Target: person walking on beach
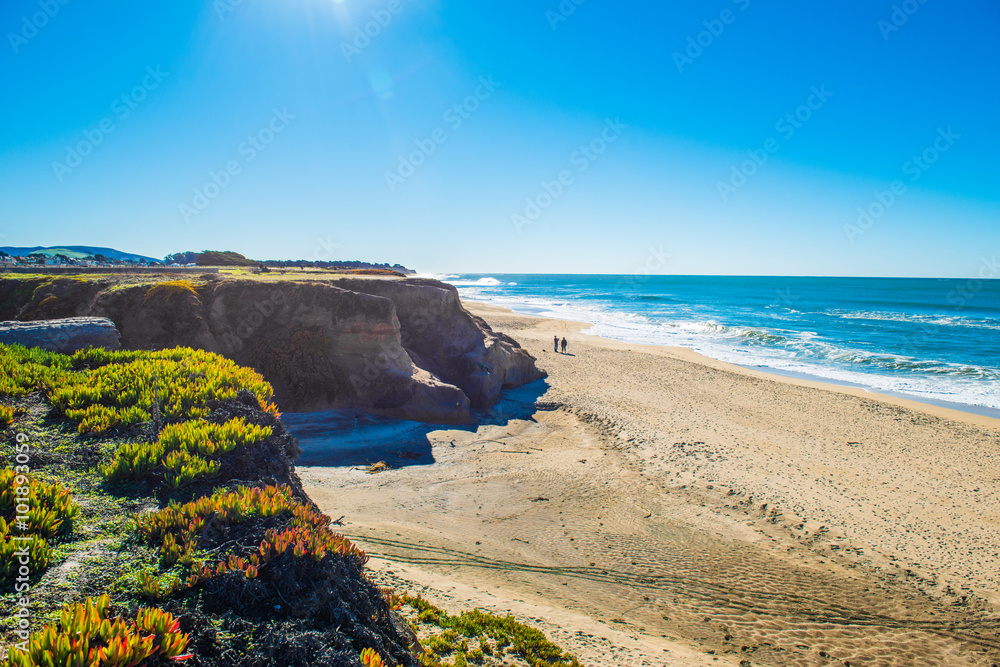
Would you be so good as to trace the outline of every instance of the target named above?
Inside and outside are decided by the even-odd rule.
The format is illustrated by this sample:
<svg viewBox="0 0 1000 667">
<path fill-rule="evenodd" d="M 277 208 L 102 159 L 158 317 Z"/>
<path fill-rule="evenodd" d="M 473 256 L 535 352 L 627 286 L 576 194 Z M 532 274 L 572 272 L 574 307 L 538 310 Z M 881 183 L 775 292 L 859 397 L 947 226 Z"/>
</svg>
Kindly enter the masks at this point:
<svg viewBox="0 0 1000 667">
<path fill-rule="evenodd" d="M 567 348 L 567 341 L 565 337 L 564 337 L 561 342 L 562 353 L 566 354 Z"/>
<path fill-rule="evenodd" d="M 559 351 L 559 338 L 558 336 L 554 336 L 554 350 L 557 354 Z"/>
</svg>

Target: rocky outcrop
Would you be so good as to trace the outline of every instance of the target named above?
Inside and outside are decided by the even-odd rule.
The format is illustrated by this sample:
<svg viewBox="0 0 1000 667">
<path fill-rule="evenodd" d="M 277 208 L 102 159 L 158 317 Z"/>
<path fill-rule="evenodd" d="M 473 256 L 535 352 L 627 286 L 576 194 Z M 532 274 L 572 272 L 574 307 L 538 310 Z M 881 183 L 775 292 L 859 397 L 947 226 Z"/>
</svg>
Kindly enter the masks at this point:
<svg viewBox="0 0 1000 667">
<path fill-rule="evenodd" d="M 0 344 L 17 344 L 29 347 L 39 347 L 48 351 L 67 354 L 91 347 L 101 347 L 113 350 L 121 349 L 120 334 L 111 320 L 97 317 L 75 317 L 71 318 L 24 322 L 14 321 L 0 322 Z"/>
<path fill-rule="evenodd" d="M 453 286 L 429 279 L 409 279 L 404 281 L 344 280 L 337 283 L 349 290 L 387 298 L 393 302 L 400 325 L 402 346 L 415 363 L 441 379 L 462 389 L 474 408 L 484 408 L 496 404 L 502 388 L 522 385 L 543 377 L 535 365 L 535 359 L 510 337 L 493 331 L 485 321 L 472 315 L 462 307 L 457 291 Z"/>
<path fill-rule="evenodd" d="M 492 407 L 504 389 L 542 378 L 533 358 L 512 339 L 492 331 L 486 323 L 465 311 L 454 288 L 434 280 L 361 278 L 318 281 L 288 281 L 261 279 L 220 279 L 208 276 L 196 280 L 169 280 L 145 285 L 81 282 L 80 278 L 56 278 L 26 285 L 13 278 L 0 279 L 0 312 L 24 321 L 45 318 L 52 312 L 108 317 L 119 329 L 125 349 L 147 349 L 188 346 L 217 352 L 260 371 L 274 386 L 279 407 L 289 412 L 351 407 L 382 415 L 439 423 L 470 422 L 474 411 Z"/>
</svg>

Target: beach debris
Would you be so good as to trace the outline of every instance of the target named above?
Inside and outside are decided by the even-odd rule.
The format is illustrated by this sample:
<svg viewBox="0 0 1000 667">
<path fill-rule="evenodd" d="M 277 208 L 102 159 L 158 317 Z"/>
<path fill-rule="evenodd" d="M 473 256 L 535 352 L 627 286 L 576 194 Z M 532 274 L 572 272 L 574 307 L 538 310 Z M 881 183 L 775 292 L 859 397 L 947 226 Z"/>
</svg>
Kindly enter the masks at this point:
<svg viewBox="0 0 1000 667">
<path fill-rule="evenodd" d="M 544 501 L 546 502 L 550 500 L 547 497 L 539 496 L 534 498 L 529 499 L 531 503 L 532 502 L 540 502 Z"/>
<path fill-rule="evenodd" d="M 335 525 L 342 526 L 344 525 L 343 521 L 346 517 L 346 515 L 344 515 L 339 518 L 330 522 L 330 525 Z"/>
<path fill-rule="evenodd" d="M 483 443 L 492 443 L 499 444 L 505 447 L 507 443 L 498 440 L 488 439 L 480 439 L 482 440 L 477 440 L 469 444 L 472 445 Z"/>
<path fill-rule="evenodd" d="M 636 506 L 646 513 L 643 517 L 644 518 L 650 518 L 652 515 L 652 511 L 648 510 L 640 505 L 636 504 Z"/>
<path fill-rule="evenodd" d="M 519 454 L 530 455 L 531 453 L 532 452 L 526 451 L 517 451 L 505 450 L 501 450 L 497 453 L 514 454 Z"/>
<path fill-rule="evenodd" d="M 521 539 L 519 538 L 515 537 L 510 539 L 512 540 L 510 541 L 516 541 L 521 542 L 525 544 L 529 544 L 531 543 L 526 540 Z"/>
<path fill-rule="evenodd" d="M 386 471 L 390 470 L 392 468 L 384 461 L 380 461 L 366 467 L 354 468 L 357 470 L 361 470 L 366 472 L 369 474 L 375 474 Z"/>
</svg>

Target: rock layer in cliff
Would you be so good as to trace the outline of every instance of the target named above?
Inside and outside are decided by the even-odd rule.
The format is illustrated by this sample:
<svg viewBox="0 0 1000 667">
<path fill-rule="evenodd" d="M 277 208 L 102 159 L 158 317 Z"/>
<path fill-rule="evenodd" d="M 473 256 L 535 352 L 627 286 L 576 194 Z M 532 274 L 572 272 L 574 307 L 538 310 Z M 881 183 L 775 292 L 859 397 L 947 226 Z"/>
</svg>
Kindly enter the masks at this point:
<svg viewBox="0 0 1000 667">
<path fill-rule="evenodd" d="M 69 318 L 24 322 L 12 321 L 0 321 L 0 344 L 13 345 L 22 345 L 26 347 L 39 347 L 48 351 L 68 354 L 90 347 L 101 347 L 112 350 L 121 349 L 120 335 L 112 321 L 106 318 L 90 317 L 74 317 Z"/>
<path fill-rule="evenodd" d="M 498 401 L 501 390 L 542 378 L 533 358 L 512 339 L 492 331 L 486 323 L 465 311 L 453 286 L 427 279 L 328 279 L 322 280 L 224 279 L 208 276 L 203 279 L 132 283 L 99 278 L 3 278 L 0 282 L 0 316 L 20 320 L 34 320 L 71 316 L 105 316 L 117 325 L 125 349 L 153 349 L 188 346 L 217 352 L 260 371 L 275 388 L 277 404 L 286 411 L 356 409 L 392 417 L 439 423 L 470 422 L 474 411 L 487 409 Z"/>
</svg>

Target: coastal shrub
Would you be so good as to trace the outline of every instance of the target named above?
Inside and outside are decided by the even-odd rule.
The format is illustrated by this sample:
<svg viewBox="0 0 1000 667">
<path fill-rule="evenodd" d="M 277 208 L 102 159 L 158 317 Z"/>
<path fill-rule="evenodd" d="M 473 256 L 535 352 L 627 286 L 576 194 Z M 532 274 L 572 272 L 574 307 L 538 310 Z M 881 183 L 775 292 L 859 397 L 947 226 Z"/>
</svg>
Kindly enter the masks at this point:
<svg viewBox="0 0 1000 667">
<path fill-rule="evenodd" d="M 179 622 L 171 613 L 156 609 L 141 609 L 134 620 L 126 621 L 120 618 L 110 619 L 107 611 L 111 600 L 105 595 L 97 599 L 88 598 L 81 604 L 71 604 L 64 607 L 57 622 L 30 636 L 26 652 L 12 646 L 1 667 L 136 667 L 162 664 L 162 658 L 175 663 L 193 656 L 183 653 L 190 638 L 179 630 Z"/>
<path fill-rule="evenodd" d="M 197 254 L 195 262 L 198 266 L 256 266 L 260 263 L 247 258 L 243 255 L 233 251 L 209 251 L 207 250 Z"/>
<path fill-rule="evenodd" d="M 183 505 L 174 501 L 165 508 L 156 512 L 140 515 L 136 520 L 136 527 L 139 533 L 146 541 L 157 542 L 168 535 L 193 548 L 207 518 L 211 517 L 218 525 L 226 526 L 243 522 L 254 518 L 293 514 L 297 510 L 302 511 L 301 523 L 307 523 L 314 515 L 313 524 L 321 524 L 326 518 L 314 513 L 293 498 L 289 488 L 269 486 L 264 488 L 254 487 L 241 487 L 234 491 L 219 490 L 210 496 L 204 496 Z"/>
<path fill-rule="evenodd" d="M 228 453 L 238 448 L 254 444 L 270 436 L 272 432 L 271 428 L 247 424 L 244 420 L 236 418 L 221 424 L 201 422 L 188 422 L 167 426 L 161 431 L 158 441 L 169 451 L 185 451 L 206 456 Z"/>
<path fill-rule="evenodd" d="M 0 345 L 0 395 L 19 396 L 36 390 L 46 394 L 54 408 L 76 422 L 80 433 L 100 435 L 116 429 L 152 420 L 165 423 L 175 423 L 203 417 L 208 414 L 208 401 L 233 398 L 244 388 L 256 396 L 263 410 L 275 416 L 279 414 L 273 402 L 273 390 L 260 374 L 213 353 L 185 348 L 157 351 L 110 351 L 100 348 L 92 348 L 68 356 L 16 345 Z"/>
<path fill-rule="evenodd" d="M 117 428 L 130 426 L 148 421 L 151 417 L 147 412 L 135 406 L 121 408 L 111 407 L 97 404 L 93 404 L 81 409 L 66 409 L 65 413 L 68 418 L 78 422 L 78 429 L 79 433 L 103 434 Z"/>
<path fill-rule="evenodd" d="M 452 616 L 419 597 L 402 596 L 401 600 L 416 611 L 420 622 L 435 625 L 445 630 L 441 634 L 431 637 L 425 643 L 429 651 L 422 658 L 423 664 L 429 667 L 443 667 L 439 656 L 455 653 L 454 665 L 467 664 L 467 659 L 482 659 L 483 654 L 500 654 L 503 648 L 519 657 L 532 667 L 582 667 L 576 658 L 551 643 L 542 632 L 516 621 L 512 615 L 500 616 L 475 610 Z M 480 647 L 469 652 L 468 644 L 459 637 L 479 638 Z M 495 641 L 496 649 L 491 648 L 483 637 L 489 637 Z"/>
<path fill-rule="evenodd" d="M 136 530 L 144 541 L 157 547 L 160 569 L 169 569 L 179 564 L 187 568 L 186 576 L 177 576 L 165 582 L 149 573 L 142 575 L 139 582 L 140 592 L 151 597 L 160 598 L 230 572 L 240 572 L 247 580 L 256 578 L 260 568 L 284 554 L 289 554 L 295 558 L 321 561 L 328 554 L 340 554 L 352 559 L 361 568 L 367 561 L 367 555 L 343 536 L 328 529 L 329 518 L 296 500 L 288 487 L 269 486 L 265 488 L 240 487 L 237 491 L 219 490 L 211 496 L 205 496 L 183 505 L 173 502 L 160 511 L 139 516 L 136 520 Z M 246 555 L 229 554 L 226 558 L 212 562 L 207 553 L 199 549 L 206 534 L 222 534 L 231 526 L 267 517 L 282 517 L 288 521 L 284 529 L 267 529 L 262 540 Z"/>
<path fill-rule="evenodd" d="M 79 506 L 74 502 L 70 493 L 58 483 L 46 484 L 28 475 L 18 474 L 12 469 L 0 470 L 0 515 L 10 521 L 17 514 L 16 509 L 18 504 L 26 504 L 29 508 L 25 531 L 38 534 L 45 538 L 51 538 L 72 531 L 72 521 L 79 516 Z M 18 490 L 27 488 L 27 494 L 19 494 Z"/>
<path fill-rule="evenodd" d="M 271 436 L 272 428 L 248 424 L 242 419 L 232 419 L 222 424 L 191 421 L 168 425 L 161 431 L 155 443 L 128 443 L 119 447 L 112 462 L 101 467 L 102 475 L 109 481 L 124 479 L 140 479 L 151 474 L 162 472 L 166 483 L 177 490 L 199 479 L 212 478 L 220 471 L 219 461 L 211 459 L 250 445 L 255 444 Z"/>
<path fill-rule="evenodd" d="M 14 580 L 18 573 L 21 557 L 26 554 L 29 559 L 31 571 L 35 573 L 46 568 L 51 560 L 52 556 L 52 549 L 46 540 L 36 534 L 24 534 L 19 531 L 12 533 L 13 526 L 0 516 L 0 582 L 6 583 Z"/>
<path fill-rule="evenodd" d="M 385 667 L 385 664 L 379 654 L 373 649 L 369 648 L 363 650 L 360 655 L 361 664 L 365 667 Z"/>
<path fill-rule="evenodd" d="M 103 434 L 114 428 L 152 420 L 155 415 L 157 422 L 170 423 L 181 422 L 206 416 L 209 412 L 208 401 L 233 398 L 244 388 L 256 396 L 262 409 L 277 417 L 279 413 L 272 402 L 273 390 L 259 374 L 213 353 L 185 348 L 157 352 L 111 352 L 95 349 L 74 355 L 73 359 L 76 364 L 100 364 L 63 382 L 48 395 L 52 405 L 79 423 L 80 433 Z"/>
<path fill-rule="evenodd" d="M 16 415 L 16 411 L 13 407 L 5 406 L 0 406 L 0 427 L 7 427 L 12 423 Z"/>
<path fill-rule="evenodd" d="M 76 479 L 86 500 L 86 525 L 68 536 L 74 517 L 63 488 L 28 481 L 39 506 L 55 514 L 37 513 L 33 534 L 0 517 L 0 578 L 16 575 L 9 568 L 26 549 L 31 559 L 33 613 L 51 623 L 0 662 L 0 666 L 164 667 L 194 648 L 200 664 L 218 667 L 244 661 L 248 664 L 299 664 L 306 655 L 317 664 L 356 664 L 363 659 L 372 667 L 412 663 L 383 598 L 362 571 L 368 557 L 343 536 L 332 532 L 329 519 L 305 501 L 287 462 L 296 445 L 279 423 L 270 386 L 256 373 L 211 354 L 187 349 L 154 352 L 93 349 L 66 356 L 0 345 L 0 388 L 19 395 L 36 392 L 67 420 L 47 419 L 31 426 L 38 473 Z M 187 503 L 190 492 L 159 511 L 129 517 L 127 512 L 156 501 L 131 485 L 96 487 L 85 466 L 121 479 L 168 478 L 181 485 L 217 474 L 220 480 L 288 481 L 292 486 L 221 489 Z M 137 598 L 183 596 L 184 628 L 193 640 L 180 633 L 177 619 L 158 611 L 108 614 L 108 598 L 82 600 L 93 590 L 122 596 L 121 604 L 134 604 Z M 81 563 L 67 581 L 34 576 L 53 559 L 57 540 L 59 558 Z M 133 430 L 133 438 L 101 436 L 140 421 L 154 427 Z M 89 558 L 95 544 L 106 544 L 99 558 Z M 17 486 L 0 477 L 0 491 Z M 64 432 L 68 420 L 79 434 Z M 58 611 L 64 602 L 80 603 Z"/>
<path fill-rule="evenodd" d="M 175 295 L 192 295 L 197 297 L 197 293 L 192 284 L 185 280 L 162 281 L 147 290 L 144 298 L 143 303 L 147 302 L 152 298 L 161 298 L 169 302 Z"/>
<path fill-rule="evenodd" d="M 45 351 L 40 348 L 29 348 L 19 345 L 0 345 L 0 395 L 21 396 L 36 390 L 56 384 L 71 368 L 72 362 L 69 357 Z"/>
<path fill-rule="evenodd" d="M 0 470 L 0 582 L 13 579 L 18 569 L 19 555 L 27 552 L 33 573 L 37 573 L 48 566 L 52 556 L 52 548 L 47 541 L 71 533 L 74 520 L 79 516 L 79 507 L 67 490 L 57 483 L 47 484 L 24 474 L 19 474 L 11 469 Z"/>
</svg>

